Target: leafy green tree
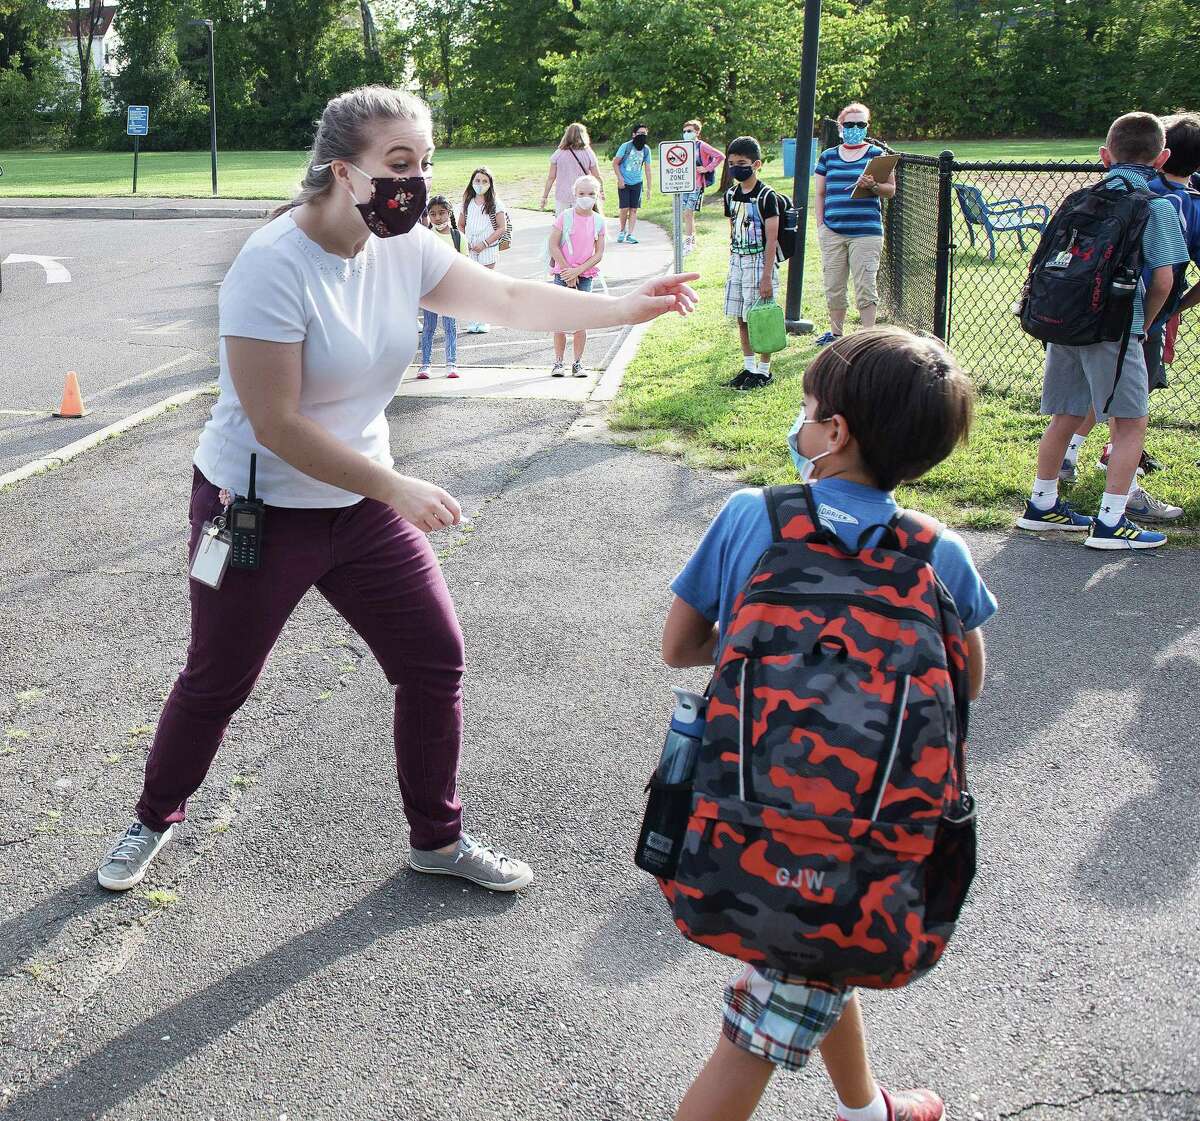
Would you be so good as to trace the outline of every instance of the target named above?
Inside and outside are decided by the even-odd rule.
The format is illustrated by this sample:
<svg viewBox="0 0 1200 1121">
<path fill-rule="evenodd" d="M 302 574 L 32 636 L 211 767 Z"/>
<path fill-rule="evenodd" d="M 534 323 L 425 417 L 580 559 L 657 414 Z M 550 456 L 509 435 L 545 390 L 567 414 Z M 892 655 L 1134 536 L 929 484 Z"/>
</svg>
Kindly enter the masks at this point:
<svg viewBox="0 0 1200 1121">
<path fill-rule="evenodd" d="M 803 26 L 803 0 L 667 0 L 650 8 L 639 0 L 580 0 L 573 51 L 546 58 L 561 102 L 588 105 L 584 119 L 612 141 L 624 139 L 632 122 L 645 121 L 655 136 L 675 135 L 687 117 L 704 119 L 706 137 L 730 139 L 739 134 L 754 134 L 767 143 L 794 132 L 801 42 L 789 29 Z M 824 4 L 819 90 L 826 99 L 861 94 L 890 35 L 884 12 L 838 0 Z"/>
</svg>

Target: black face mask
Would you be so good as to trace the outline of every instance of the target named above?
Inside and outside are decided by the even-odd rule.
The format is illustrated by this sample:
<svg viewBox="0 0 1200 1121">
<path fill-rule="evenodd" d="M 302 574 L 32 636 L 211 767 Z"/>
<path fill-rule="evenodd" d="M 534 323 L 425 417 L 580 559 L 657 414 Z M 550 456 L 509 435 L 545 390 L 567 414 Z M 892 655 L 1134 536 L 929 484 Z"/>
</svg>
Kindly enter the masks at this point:
<svg viewBox="0 0 1200 1121">
<path fill-rule="evenodd" d="M 739 182 L 744 182 L 754 175 L 755 172 L 753 167 L 748 165 L 731 165 L 729 167 L 729 173 L 731 177 Z"/>
<path fill-rule="evenodd" d="M 648 137 L 644 134 L 639 134 L 634 137 L 633 143 L 636 148 L 643 149 L 646 145 L 648 141 Z"/>
<path fill-rule="evenodd" d="M 373 193 L 369 202 L 355 204 L 369 230 L 380 238 L 402 235 L 415 227 L 425 211 L 428 183 L 424 175 L 401 177 L 372 177 L 353 164 L 349 164 L 353 169 L 372 181 Z"/>
</svg>

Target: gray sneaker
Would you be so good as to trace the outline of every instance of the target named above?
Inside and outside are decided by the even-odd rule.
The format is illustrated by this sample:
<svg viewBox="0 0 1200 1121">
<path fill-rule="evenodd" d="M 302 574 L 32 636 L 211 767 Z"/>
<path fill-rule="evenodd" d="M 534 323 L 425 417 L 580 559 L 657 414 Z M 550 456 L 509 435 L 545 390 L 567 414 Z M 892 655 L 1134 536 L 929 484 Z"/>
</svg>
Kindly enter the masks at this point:
<svg viewBox="0 0 1200 1121">
<path fill-rule="evenodd" d="M 491 846 L 482 844 L 464 833 L 460 838 L 458 848 L 448 853 L 411 849 L 409 863 L 412 868 L 424 873 L 462 877 L 482 887 L 496 891 L 517 891 L 527 886 L 533 881 L 533 872 L 527 864 L 507 856 Z"/>
<path fill-rule="evenodd" d="M 1184 513 L 1183 509 L 1152 497 L 1142 488 L 1138 486 L 1129 497 L 1126 509 L 1129 516 L 1144 521 L 1157 522 L 1170 521 L 1181 517 Z"/>
<path fill-rule="evenodd" d="M 101 887 L 114 891 L 128 890 L 141 882 L 149 866 L 165 843 L 171 838 L 174 826 L 169 826 L 165 831 L 157 832 L 139 822 L 134 822 L 109 853 L 98 870 L 97 878 Z"/>
<path fill-rule="evenodd" d="M 1077 480 L 1078 472 L 1076 463 L 1069 459 L 1065 458 L 1058 472 L 1058 479 L 1060 483 L 1071 484 Z"/>
</svg>

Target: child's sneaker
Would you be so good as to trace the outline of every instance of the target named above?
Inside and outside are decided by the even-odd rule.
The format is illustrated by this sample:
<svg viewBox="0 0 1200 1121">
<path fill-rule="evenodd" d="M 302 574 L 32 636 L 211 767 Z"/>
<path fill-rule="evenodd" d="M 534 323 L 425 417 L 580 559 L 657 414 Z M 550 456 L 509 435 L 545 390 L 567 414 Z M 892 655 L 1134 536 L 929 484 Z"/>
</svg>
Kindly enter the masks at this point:
<svg viewBox="0 0 1200 1121">
<path fill-rule="evenodd" d="M 756 372 L 747 370 L 743 366 L 733 378 L 722 384 L 726 387 L 736 389 L 740 389 L 745 380 Z"/>
<path fill-rule="evenodd" d="M 772 383 L 774 379 L 772 374 L 759 371 L 750 372 L 747 370 L 745 379 L 736 388 L 742 391 L 748 391 L 764 387 Z"/>
<path fill-rule="evenodd" d="M 1110 527 L 1097 518 L 1091 522 L 1091 530 L 1084 543 L 1088 547 L 1104 550 L 1151 549 L 1162 546 L 1167 540 L 1165 535 L 1156 531 L 1142 529 L 1124 515 L 1116 526 Z"/>
<path fill-rule="evenodd" d="M 1058 472 L 1058 481 L 1063 484 L 1072 484 L 1077 480 L 1078 472 L 1076 463 L 1070 459 L 1064 458 L 1063 462 Z"/>
<path fill-rule="evenodd" d="M 1023 529 L 1036 531 L 1043 530 L 1087 531 L 1091 525 L 1091 519 L 1077 512 L 1064 499 L 1060 498 L 1054 506 L 1046 510 L 1041 510 L 1029 500 L 1023 515 L 1016 520 L 1016 526 Z"/>
<path fill-rule="evenodd" d="M 427 365 L 421 365 L 416 376 L 417 380 L 428 380 L 430 377 L 430 367 Z"/>
<path fill-rule="evenodd" d="M 943 1121 L 946 1117 L 945 1107 L 941 1098 L 931 1090 L 922 1088 L 893 1091 L 881 1089 L 887 1109 L 887 1121 Z"/>
<path fill-rule="evenodd" d="M 817 347 L 823 347 L 842 337 L 842 335 L 833 333 L 832 331 L 826 331 L 815 339 L 814 342 Z"/>
<path fill-rule="evenodd" d="M 628 244 L 641 244 L 633 235 L 627 234 L 624 241 Z"/>
<path fill-rule="evenodd" d="M 1142 520 L 1162 522 L 1177 519 L 1184 513 L 1183 509 L 1160 500 L 1156 499 L 1139 486 L 1130 495 L 1126 509 L 1127 514 Z"/>
<path fill-rule="evenodd" d="M 618 243 L 623 243 L 627 240 L 627 235 L 624 230 L 620 230 L 617 236 L 616 241 Z"/>
<path fill-rule="evenodd" d="M 571 371 L 572 377 L 579 378 L 586 378 L 588 375 L 581 361 L 576 361 L 572 363 Z"/>
<path fill-rule="evenodd" d="M 558 378 L 565 377 L 564 363 L 561 361 L 555 361 L 552 366 L 551 373 L 551 377 Z"/>
<path fill-rule="evenodd" d="M 446 377 L 449 379 L 458 379 L 460 375 L 459 374 L 456 367 L 450 365 L 447 369 Z"/>
</svg>

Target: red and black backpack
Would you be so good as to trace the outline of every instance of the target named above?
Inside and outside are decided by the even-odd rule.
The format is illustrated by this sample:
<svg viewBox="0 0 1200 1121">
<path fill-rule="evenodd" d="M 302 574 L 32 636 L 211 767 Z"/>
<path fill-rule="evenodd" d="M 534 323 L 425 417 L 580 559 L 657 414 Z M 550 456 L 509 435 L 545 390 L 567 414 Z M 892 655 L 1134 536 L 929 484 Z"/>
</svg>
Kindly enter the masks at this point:
<svg viewBox="0 0 1200 1121">
<path fill-rule="evenodd" d="M 975 869 L 975 813 L 963 772 L 969 696 L 964 632 L 956 606 L 929 563 L 942 526 L 916 512 L 898 511 L 877 546 L 850 551 L 819 520 L 810 488 L 793 486 L 765 490 L 774 537 L 735 603 L 707 693 L 707 722 L 695 772 L 686 832 L 673 878 L 659 880 L 681 931 L 690 939 L 726 955 L 814 980 L 878 988 L 902 986 L 936 965 L 953 931 Z"/>
</svg>

